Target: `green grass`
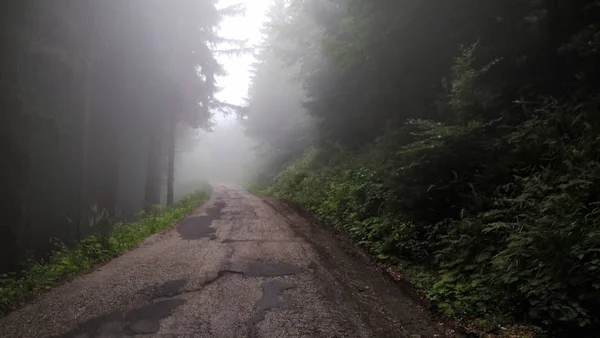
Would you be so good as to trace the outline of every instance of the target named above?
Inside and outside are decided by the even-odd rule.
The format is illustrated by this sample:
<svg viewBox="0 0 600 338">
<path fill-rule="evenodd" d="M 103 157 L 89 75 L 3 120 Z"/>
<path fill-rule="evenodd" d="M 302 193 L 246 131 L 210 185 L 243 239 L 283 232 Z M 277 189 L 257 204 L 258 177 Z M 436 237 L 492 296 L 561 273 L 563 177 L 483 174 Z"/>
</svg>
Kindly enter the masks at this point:
<svg viewBox="0 0 600 338">
<path fill-rule="evenodd" d="M 116 223 L 108 236 L 90 236 L 80 241 L 71 249 L 62 248 L 54 252 L 47 261 L 34 264 L 30 266 L 17 276 L 5 274 L 0 276 L 0 316 L 4 315 L 33 298 L 36 294 L 49 289 L 58 282 L 70 277 L 87 272 L 96 265 L 107 262 L 129 250 L 134 248 L 151 235 L 166 229 L 175 222 L 181 219 L 187 214 L 195 209 L 210 197 L 211 187 L 207 185 L 200 190 L 169 207 L 157 206 L 151 213 L 145 214 L 139 221 L 131 223 Z"/>
</svg>

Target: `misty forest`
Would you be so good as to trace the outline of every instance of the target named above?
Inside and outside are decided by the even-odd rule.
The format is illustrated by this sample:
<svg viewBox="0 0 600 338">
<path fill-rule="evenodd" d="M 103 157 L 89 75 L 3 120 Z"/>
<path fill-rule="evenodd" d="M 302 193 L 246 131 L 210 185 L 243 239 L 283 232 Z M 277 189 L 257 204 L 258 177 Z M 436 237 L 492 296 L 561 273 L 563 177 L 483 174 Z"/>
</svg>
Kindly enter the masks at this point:
<svg viewBox="0 0 600 338">
<path fill-rule="evenodd" d="M 518 336 L 596 337 L 600 323 L 600 0 L 270 0 L 258 45 L 221 36 L 218 27 L 224 18 L 245 14 L 243 5 L 220 6 L 216 0 L 64 1 L 4 1 L 0 8 L 3 52 L 0 62 L 1 149 L 0 258 L 0 312 L 6 313 L 55 282 L 118 256 L 151 234 L 164 229 L 209 198 L 212 184 L 236 184 L 256 195 L 291 200 L 368 251 L 381 265 L 397 267 L 435 314 L 473 332 L 498 334 L 500 326 Z M 238 104 L 217 99 L 219 77 L 228 74 L 219 56 L 253 55 L 249 88 Z"/>
</svg>

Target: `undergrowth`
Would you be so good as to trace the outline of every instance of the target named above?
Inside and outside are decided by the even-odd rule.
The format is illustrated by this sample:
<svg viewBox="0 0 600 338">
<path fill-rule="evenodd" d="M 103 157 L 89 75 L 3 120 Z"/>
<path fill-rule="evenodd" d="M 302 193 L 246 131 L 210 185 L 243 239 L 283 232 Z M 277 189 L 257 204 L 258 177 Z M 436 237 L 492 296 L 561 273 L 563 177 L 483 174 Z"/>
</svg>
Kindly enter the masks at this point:
<svg viewBox="0 0 600 338">
<path fill-rule="evenodd" d="M 425 121 L 412 121 L 401 130 L 389 133 L 361 151 L 348 151 L 334 145 L 323 149 L 312 149 L 286 167 L 263 192 L 270 195 L 288 198 L 300 204 L 331 225 L 342 229 L 380 259 L 394 262 L 407 261 L 419 272 L 410 274 L 412 281 L 423 288 L 427 297 L 440 313 L 451 318 L 477 318 L 479 329 L 499 334 L 500 323 L 524 324 L 538 332 L 537 326 L 554 336 L 588 336 L 600 325 L 600 283 L 598 277 L 600 266 L 600 142 L 598 126 L 590 122 L 598 109 L 595 100 L 576 105 L 548 100 L 529 113 L 526 122 L 512 127 L 497 122 L 446 125 Z"/>
<path fill-rule="evenodd" d="M 0 276 L 0 315 L 4 315 L 33 297 L 38 293 L 51 288 L 56 283 L 62 280 L 87 271 L 97 265 L 108 261 L 135 247 L 152 234 L 162 231 L 195 209 L 203 202 L 207 200 L 211 193 L 211 187 L 206 184 L 202 189 L 179 201 L 170 207 L 157 206 L 150 212 L 141 214 L 141 220 L 130 223 L 114 223 L 111 231 L 105 234 L 99 234 L 87 237 L 79 242 L 72 248 L 68 248 L 63 245 L 54 251 L 50 258 L 45 261 L 34 263 L 19 274 L 4 274 Z"/>
</svg>

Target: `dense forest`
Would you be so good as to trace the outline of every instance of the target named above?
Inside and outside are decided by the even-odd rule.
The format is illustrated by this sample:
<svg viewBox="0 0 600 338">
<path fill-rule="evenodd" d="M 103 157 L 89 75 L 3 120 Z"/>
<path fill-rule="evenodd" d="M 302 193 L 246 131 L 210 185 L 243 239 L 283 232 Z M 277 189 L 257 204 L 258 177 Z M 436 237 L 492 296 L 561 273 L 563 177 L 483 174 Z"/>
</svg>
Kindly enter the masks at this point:
<svg viewBox="0 0 600 338">
<path fill-rule="evenodd" d="M 596 336 L 600 325 L 600 81 L 600 1 L 577 0 L 514 0 L 492 1 L 470 0 L 276 0 L 270 8 L 256 60 L 246 106 L 238 113 L 248 136 L 259 142 L 256 151 L 262 161 L 252 188 L 297 202 L 326 222 L 349 235 L 381 260 L 400 265 L 410 281 L 420 289 L 437 312 L 451 318 L 476 318 L 477 330 L 498 330 L 498 324 L 515 324 L 561 336 Z"/>
<path fill-rule="evenodd" d="M 61 0 L 57 1 L 3 1 L 0 10 L 1 38 L 3 49 L 0 65 L 1 146 L 2 160 L 0 219 L 0 273 L 19 271 L 28 260 L 44 258 L 59 244 L 69 246 L 115 221 L 135 219 L 139 211 L 152 209 L 157 204 L 173 204 L 176 154 L 186 145 L 196 129 L 210 129 L 211 117 L 215 112 L 226 110 L 231 107 L 215 99 L 216 77 L 224 72 L 216 57 L 220 53 L 235 52 L 240 43 L 219 37 L 217 28 L 222 18 L 239 13 L 239 5 L 217 9 L 215 0 L 180 0 L 175 6 L 165 1 L 123 1 Z M 187 192 L 196 188 L 188 185 Z"/>
<path fill-rule="evenodd" d="M 574 337 L 598 337 L 600 321 L 600 0 L 271 0 L 259 46 L 255 46 L 250 85 L 244 106 L 239 107 L 217 100 L 217 77 L 226 74 L 217 56 L 245 51 L 243 43 L 220 37 L 218 27 L 223 18 L 241 13 L 242 6 L 219 7 L 217 0 L 89 0 L 25 1 L 10 0 L 0 3 L 0 100 L 1 198 L 0 207 L 0 314 L 11 310 L 45 287 L 124 252 L 152 233 L 164 229 L 208 198 L 208 192 L 186 200 L 206 180 L 246 182 L 252 191 L 294 201 L 365 248 L 384 266 L 397 267 L 436 313 L 471 332 Z M 239 124 L 219 125 L 212 134 L 214 113 L 236 112 Z M 172 205 L 179 199 L 181 203 L 158 216 L 155 205 Z"/>
</svg>

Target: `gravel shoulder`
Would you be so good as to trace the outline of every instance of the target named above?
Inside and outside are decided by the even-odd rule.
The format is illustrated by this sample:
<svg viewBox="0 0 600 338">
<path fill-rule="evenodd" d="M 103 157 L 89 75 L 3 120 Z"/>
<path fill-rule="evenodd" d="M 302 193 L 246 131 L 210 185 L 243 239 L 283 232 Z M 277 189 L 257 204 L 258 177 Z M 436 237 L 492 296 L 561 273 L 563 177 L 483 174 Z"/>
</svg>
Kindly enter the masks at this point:
<svg viewBox="0 0 600 338">
<path fill-rule="evenodd" d="M 261 199 L 236 186 L 219 185 L 214 187 L 213 198 L 173 229 L 151 237 L 138 248 L 85 275 L 59 286 L 28 305 L 0 319 L 0 337 L 270 337 L 431 337 L 442 336 L 440 327 L 416 299 L 377 269 L 360 249 L 336 237 L 291 203 L 274 199 Z"/>
</svg>

